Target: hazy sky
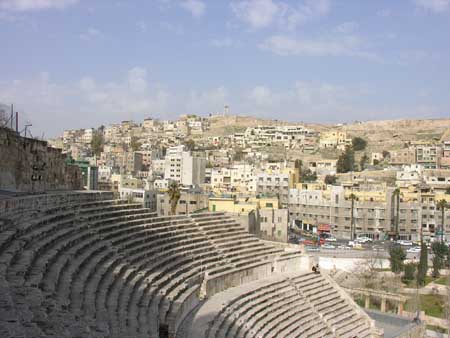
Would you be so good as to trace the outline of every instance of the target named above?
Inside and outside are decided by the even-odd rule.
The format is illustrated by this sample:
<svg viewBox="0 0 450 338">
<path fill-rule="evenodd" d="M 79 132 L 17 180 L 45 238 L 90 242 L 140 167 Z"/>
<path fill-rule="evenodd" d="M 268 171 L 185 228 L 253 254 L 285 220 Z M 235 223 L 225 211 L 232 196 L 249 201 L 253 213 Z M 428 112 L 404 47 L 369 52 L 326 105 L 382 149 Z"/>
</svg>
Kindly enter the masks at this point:
<svg viewBox="0 0 450 338">
<path fill-rule="evenodd" d="M 233 0 L 0 0 L 0 102 L 16 105 L 33 124 L 33 135 L 56 136 L 64 129 L 96 126 L 128 119 L 141 120 L 146 117 L 172 118 L 185 113 L 206 114 L 223 110 L 225 103 L 230 106 L 231 113 L 309 122 L 331 122 L 391 118 L 448 117 L 450 112 L 450 0 Z"/>
</svg>

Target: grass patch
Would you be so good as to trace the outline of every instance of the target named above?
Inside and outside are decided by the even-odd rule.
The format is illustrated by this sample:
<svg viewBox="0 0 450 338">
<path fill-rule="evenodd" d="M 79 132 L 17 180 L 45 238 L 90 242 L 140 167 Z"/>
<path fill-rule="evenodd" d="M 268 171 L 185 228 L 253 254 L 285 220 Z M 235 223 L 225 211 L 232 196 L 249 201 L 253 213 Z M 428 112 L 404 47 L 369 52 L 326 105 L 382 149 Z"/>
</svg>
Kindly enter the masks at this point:
<svg viewBox="0 0 450 338">
<path fill-rule="evenodd" d="M 442 296 L 438 295 L 420 295 L 420 309 L 426 313 L 424 314 L 431 316 L 439 318 L 444 318 L 444 310 L 445 304 Z M 414 306 L 414 300 L 408 300 L 405 305 L 405 309 L 410 312 L 415 311 Z"/>
<path fill-rule="evenodd" d="M 426 285 L 435 280 L 434 278 L 430 276 L 426 276 L 425 279 L 425 285 Z"/>
<path fill-rule="evenodd" d="M 438 326 L 431 325 L 427 325 L 426 328 L 428 330 L 434 331 L 439 333 L 443 333 L 443 334 L 447 333 L 447 330 Z"/>
<path fill-rule="evenodd" d="M 442 285 L 447 285 L 447 277 L 442 277 L 438 278 L 435 281 L 434 279 L 434 283 Z"/>
<path fill-rule="evenodd" d="M 434 279 L 434 278 L 430 276 L 426 276 L 424 282 L 424 286 L 425 286 L 432 282 L 436 282 L 440 279 Z M 415 288 L 416 286 L 416 281 L 414 280 L 410 280 L 412 281 L 404 281 L 404 283 L 407 287 L 411 288 Z M 444 286 L 445 284 L 445 277 L 444 279 Z M 439 284 L 441 284 L 440 282 Z"/>
</svg>

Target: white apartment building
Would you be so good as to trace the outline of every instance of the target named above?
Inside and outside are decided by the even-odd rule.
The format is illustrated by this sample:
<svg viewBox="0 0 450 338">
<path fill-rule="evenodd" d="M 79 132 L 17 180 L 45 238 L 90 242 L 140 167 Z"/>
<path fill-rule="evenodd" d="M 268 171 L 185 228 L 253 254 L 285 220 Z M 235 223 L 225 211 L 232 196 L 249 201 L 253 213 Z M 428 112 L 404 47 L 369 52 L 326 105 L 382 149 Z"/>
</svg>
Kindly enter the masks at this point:
<svg viewBox="0 0 450 338">
<path fill-rule="evenodd" d="M 153 211 L 157 211 L 157 192 L 153 190 L 136 189 L 119 187 L 119 195 L 122 200 L 131 200 L 134 202 L 143 204 L 144 208 L 147 208 Z"/>
<path fill-rule="evenodd" d="M 236 164 L 232 166 L 227 168 L 213 168 L 211 171 L 211 187 L 214 189 L 222 189 L 230 191 L 232 190 L 242 192 L 256 192 L 256 185 L 255 166 L 248 164 Z"/>
<path fill-rule="evenodd" d="M 98 167 L 98 180 L 104 182 L 106 182 L 110 180 L 113 172 L 112 173 L 112 168 L 111 166 L 107 166 L 103 165 Z"/>
<path fill-rule="evenodd" d="M 279 196 L 281 204 L 286 207 L 289 197 L 289 173 L 258 173 L 256 179 L 256 190 L 257 194 L 261 194 L 271 196 Z"/>
<path fill-rule="evenodd" d="M 194 156 L 189 152 L 184 150 L 184 146 L 180 146 L 172 147 L 167 150 L 165 161 L 164 179 L 169 180 L 173 180 L 183 185 L 190 186 L 202 184 L 205 180 L 206 158 Z"/>
<path fill-rule="evenodd" d="M 153 160 L 151 164 L 151 168 L 153 173 L 156 175 L 163 175 L 165 170 L 165 159 L 159 159 L 157 160 Z"/>
<path fill-rule="evenodd" d="M 86 144 L 90 144 L 93 138 L 94 133 L 94 129 L 90 128 L 89 129 L 85 129 L 82 138 L 82 142 Z"/>
</svg>

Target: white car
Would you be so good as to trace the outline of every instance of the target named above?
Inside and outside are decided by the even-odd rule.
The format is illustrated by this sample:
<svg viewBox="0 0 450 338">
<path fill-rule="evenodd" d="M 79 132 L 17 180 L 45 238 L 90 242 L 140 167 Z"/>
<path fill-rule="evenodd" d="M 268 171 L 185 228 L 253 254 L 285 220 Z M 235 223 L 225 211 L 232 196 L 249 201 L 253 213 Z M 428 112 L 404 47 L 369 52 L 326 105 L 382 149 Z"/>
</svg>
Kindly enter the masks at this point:
<svg viewBox="0 0 450 338">
<path fill-rule="evenodd" d="M 351 247 L 349 246 L 343 245 L 339 245 L 337 248 L 341 250 L 351 250 Z"/>
<path fill-rule="evenodd" d="M 359 237 L 354 240 L 361 243 L 373 242 L 372 241 L 372 239 L 368 237 Z"/>
<path fill-rule="evenodd" d="M 398 240 L 397 243 L 403 246 L 413 246 L 413 243 L 411 241 L 403 240 Z"/>
<path fill-rule="evenodd" d="M 421 248 L 417 246 L 413 247 L 412 247 L 407 250 L 408 253 L 419 253 L 421 252 Z"/>
<path fill-rule="evenodd" d="M 325 249 L 333 249 L 337 248 L 333 245 L 329 244 L 326 244 L 322 245 L 322 248 Z"/>
<path fill-rule="evenodd" d="M 325 241 L 330 242 L 336 242 L 337 241 L 336 238 L 332 237 L 327 237 L 329 238 L 325 238 Z"/>
</svg>

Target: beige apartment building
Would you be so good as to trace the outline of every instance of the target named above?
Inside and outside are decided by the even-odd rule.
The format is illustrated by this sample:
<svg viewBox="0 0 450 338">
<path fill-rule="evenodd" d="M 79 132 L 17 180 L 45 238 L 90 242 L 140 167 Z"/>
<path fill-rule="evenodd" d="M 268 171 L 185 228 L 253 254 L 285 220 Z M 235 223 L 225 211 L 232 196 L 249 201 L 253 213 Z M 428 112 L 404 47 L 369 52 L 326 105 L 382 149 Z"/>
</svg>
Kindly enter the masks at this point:
<svg viewBox="0 0 450 338">
<path fill-rule="evenodd" d="M 396 231 L 396 217 L 398 217 L 398 231 L 401 239 L 414 240 L 419 240 L 421 232 L 426 239 L 440 236 L 438 231 L 442 225 L 441 212 L 437 207 L 437 201 L 443 198 L 450 199 L 450 195 L 437 195 L 428 189 L 424 189 L 418 192 L 401 191 L 399 212 L 397 216 L 396 198 L 394 194 L 394 188 L 389 188 L 384 191 L 351 191 L 340 186 L 334 186 L 325 190 L 306 190 L 290 189 L 289 206 L 290 217 L 299 226 L 305 230 L 316 231 L 320 229 L 326 229 L 339 238 L 351 238 L 352 201 L 351 194 L 354 194 L 353 208 L 354 230 L 357 235 L 366 235 L 375 239 L 383 239 L 394 235 Z M 446 238 L 450 238 L 450 212 L 445 211 L 444 221 Z"/>
</svg>

